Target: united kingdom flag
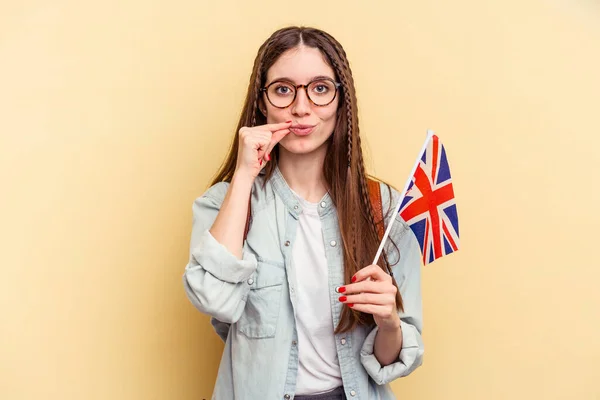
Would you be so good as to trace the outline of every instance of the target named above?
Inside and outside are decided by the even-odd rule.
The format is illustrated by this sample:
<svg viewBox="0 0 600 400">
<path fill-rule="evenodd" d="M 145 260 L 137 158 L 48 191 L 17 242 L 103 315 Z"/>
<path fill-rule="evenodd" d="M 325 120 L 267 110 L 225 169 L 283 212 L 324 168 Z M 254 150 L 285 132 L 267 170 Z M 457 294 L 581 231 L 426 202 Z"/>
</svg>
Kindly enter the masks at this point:
<svg viewBox="0 0 600 400">
<path fill-rule="evenodd" d="M 449 165 L 444 147 L 436 135 L 432 135 L 419 161 L 399 211 L 402 218 L 408 223 L 415 235 L 420 245 L 424 265 L 428 264 L 443 256 L 458 250 L 459 246 L 459 231 L 458 216 Z"/>
</svg>

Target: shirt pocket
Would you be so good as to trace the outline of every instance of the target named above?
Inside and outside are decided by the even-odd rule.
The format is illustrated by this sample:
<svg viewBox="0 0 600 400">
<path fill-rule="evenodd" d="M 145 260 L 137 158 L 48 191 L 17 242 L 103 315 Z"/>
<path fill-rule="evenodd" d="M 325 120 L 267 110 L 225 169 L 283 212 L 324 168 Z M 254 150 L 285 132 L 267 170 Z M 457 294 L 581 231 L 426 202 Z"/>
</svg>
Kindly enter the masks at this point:
<svg viewBox="0 0 600 400">
<path fill-rule="evenodd" d="M 246 281 L 251 286 L 243 313 L 237 323 L 237 330 L 249 338 L 271 338 L 275 336 L 282 301 L 283 291 L 283 284 L 285 280 L 285 270 L 283 264 L 279 265 L 259 259 L 256 273 Z"/>
</svg>

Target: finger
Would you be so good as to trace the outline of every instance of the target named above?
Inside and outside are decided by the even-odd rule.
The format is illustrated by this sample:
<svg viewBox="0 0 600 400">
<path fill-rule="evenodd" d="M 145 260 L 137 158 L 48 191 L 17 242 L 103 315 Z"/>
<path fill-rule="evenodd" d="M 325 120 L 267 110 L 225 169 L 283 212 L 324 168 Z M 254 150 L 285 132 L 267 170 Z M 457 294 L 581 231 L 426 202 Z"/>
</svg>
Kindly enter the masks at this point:
<svg viewBox="0 0 600 400">
<path fill-rule="evenodd" d="M 240 132 L 240 145 L 245 148 L 251 148 L 257 151 L 263 150 L 267 147 L 270 142 L 272 134 L 268 131 L 253 131 L 249 129 L 245 129 L 243 128 Z"/>
<path fill-rule="evenodd" d="M 270 160 L 270 154 L 272 150 L 275 146 L 278 143 L 286 136 L 290 133 L 290 129 L 283 129 L 273 133 L 271 140 L 265 151 L 265 158 L 267 161 Z"/>
<path fill-rule="evenodd" d="M 292 123 L 292 120 L 281 123 L 271 124 L 267 124 L 259 126 L 253 127 L 256 128 L 268 130 L 271 132 L 274 132 L 280 130 L 285 129 L 290 127 Z"/>
<path fill-rule="evenodd" d="M 345 295 L 355 294 L 362 293 L 396 293 L 397 289 L 395 285 L 391 282 L 366 280 L 364 281 L 355 283 L 343 286 L 338 289 L 339 292 Z"/>
<path fill-rule="evenodd" d="M 262 160 L 270 143 L 272 135 L 269 131 L 260 131 L 258 132 L 254 132 L 252 138 L 254 148 L 257 152 L 257 158 Z"/>
<path fill-rule="evenodd" d="M 390 293 L 362 293 L 360 294 L 344 296 L 339 297 L 339 301 L 346 304 L 363 304 L 386 305 L 391 307 L 395 307 L 395 296 Z"/>
<path fill-rule="evenodd" d="M 369 278 L 373 279 L 377 281 L 391 281 L 391 277 L 386 272 L 382 270 L 380 266 L 372 264 L 359 270 L 352 278 L 352 282 L 359 282 L 365 280 Z"/>
<path fill-rule="evenodd" d="M 382 318 L 388 318 L 392 316 L 394 312 L 389 306 L 376 305 L 372 304 L 348 304 L 348 306 L 354 310 L 370 314 Z"/>
<path fill-rule="evenodd" d="M 379 289 L 377 283 L 373 281 L 363 281 L 352 284 L 350 284 L 343 286 L 338 290 L 345 295 L 354 294 L 365 292 L 375 293 L 379 292 Z"/>
</svg>

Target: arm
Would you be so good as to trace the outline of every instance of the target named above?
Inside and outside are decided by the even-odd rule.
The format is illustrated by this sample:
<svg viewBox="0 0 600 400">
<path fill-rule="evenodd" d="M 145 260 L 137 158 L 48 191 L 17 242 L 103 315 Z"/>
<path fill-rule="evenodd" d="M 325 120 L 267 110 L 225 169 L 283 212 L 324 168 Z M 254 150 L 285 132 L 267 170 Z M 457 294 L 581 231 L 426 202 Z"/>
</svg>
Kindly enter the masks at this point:
<svg viewBox="0 0 600 400">
<path fill-rule="evenodd" d="M 396 222 L 402 232 L 395 236 L 400 252 L 400 261 L 394 266 L 393 270 L 404 304 L 404 312 L 397 313 L 400 328 L 394 332 L 393 325 L 383 328 L 383 326 L 375 327 L 366 338 L 361 351 L 361 362 L 371 377 L 379 384 L 384 384 L 409 374 L 422 364 L 423 360 L 424 347 L 421 335 L 422 331 L 421 269 L 421 255 L 419 245 L 411 230 L 404 222 L 400 220 Z M 395 253 L 391 249 L 390 254 Z"/>
<path fill-rule="evenodd" d="M 394 325 L 384 328 L 380 326 L 375 338 L 374 350 L 374 354 L 377 360 L 383 367 L 391 364 L 397 360 L 401 350 L 403 342 L 402 331 L 400 319 L 395 313 L 397 322 Z"/>
<path fill-rule="evenodd" d="M 224 246 L 234 255 L 238 258 L 242 258 L 243 236 L 248 210 L 248 201 L 254 181 L 266 162 L 270 161 L 270 153 L 274 146 L 289 133 L 290 121 L 278 124 L 271 124 L 250 128 L 244 127 L 240 129 L 237 162 L 236 169 L 220 210 L 210 230 L 211 234 L 215 240 Z"/>
<path fill-rule="evenodd" d="M 193 220 L 192 237 L 190 247 L 190 259 L 183 276 L 184 288 L 189 299 L 198 310 L 226 323 L 232 323 L 237 321 L 241 315 L 245 306 L 245 302 L 250 286 L 244 283 L 255 271 L 257 267 L 257 262 L 253 254 L 242 252 L 241 242 L 239 252 L 242 257 L 237 257 L 224 245 L 218 242 L 209 230 L 220 212 L 224 199 L 230 191 L 231 186 L 226 183 L 221 183 L 216 185 L 201 197 L 196 200 L 193 207 Z M 247 211 L 247 198 L 244 207 Z"/>
<path fill-rule="evenodd" d="M 240 259 L 242 258 L 242 253 L 244 229 L 247 219 L 249 199 L 254 178 L 250 176 L 240 176 L 234 175 L 232 182 L 226 194 L 219 212 L 212 226 L 209 231 L 216 241 L 223 245 L 227 250 Z"/>
<path fill-rule="evenodd" d="M 231 184 L 222 182 L 214 186 L 204 195 L 196 200 L 193 208 L 194 218 L 190 251 L 190 260 L 185 270 L 183 281 L 187 296 L 196 308 L 223 323 L 234 323 L 242 316 L 247 296 L 251 286 L 245 283 L 256 271 L 257 261 L 254 255 L 243 251 L 243 236 L 248 210 L 248 202 L 254 180 L 264 165 L 262 161 L 269 160 L 270 151 L 289 131 L 290 122 L 266 125 L 250 128 L 244 127 L 240 129 L 239 136 L 237 163 Z"/>
<path fill-rule="evenodd" d="M 240 226 L 239 221 L 247 221 L 248 206 L 248 199 L 250 195 L 252 183 L 251 179 L 236 179 L 233 179 L 232 184 L 227 192 L 221 208 L 214 223 L 209 231 L 214 238 L 228 249 L 233 254 L 238 258 L 242 260 L 243 236 L 245 226 Z M 216 332 L 223 342 L 225 342 L 229 332 L 230 324 L 220 321 L 212 316 L 211 324 Z M 186 289 L 190 286 L 186 285 Z"/>
</svg>

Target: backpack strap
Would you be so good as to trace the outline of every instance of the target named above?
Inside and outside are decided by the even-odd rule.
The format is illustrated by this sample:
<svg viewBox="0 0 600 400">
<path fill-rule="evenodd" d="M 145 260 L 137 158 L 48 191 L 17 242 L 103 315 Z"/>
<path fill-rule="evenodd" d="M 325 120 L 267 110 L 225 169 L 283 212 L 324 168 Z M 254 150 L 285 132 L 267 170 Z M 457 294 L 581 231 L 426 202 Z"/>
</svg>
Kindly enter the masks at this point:
<svg viewBox="0 0 600 400">
<path fill-rule="evenodd" d="M 382 202 L 380 184 L 377 180 L 368 179 L 367 183 L 371 205 L 373 208 L 373 210 L 377 232 L 380 240 L 384 237 L 384 222 Z M 244 240 L 246 240 L 248 233 L 250 225 L 251 217 L 251 201 L 249 198 L 248 205 L 248 210 L 246 224 L 244 230 Z"/>
<path fill-rule="evenodd" d="M 380 184 L 377 180 L 368 179 L 368 188 L 371 205 L 373 208 L 373 216 L 374 214 L 376 228 L 380 242 L 383 238 L 385 229 L 384 228 L 384 222 L 382 200 L 381 193 Z"/>
</svg>

